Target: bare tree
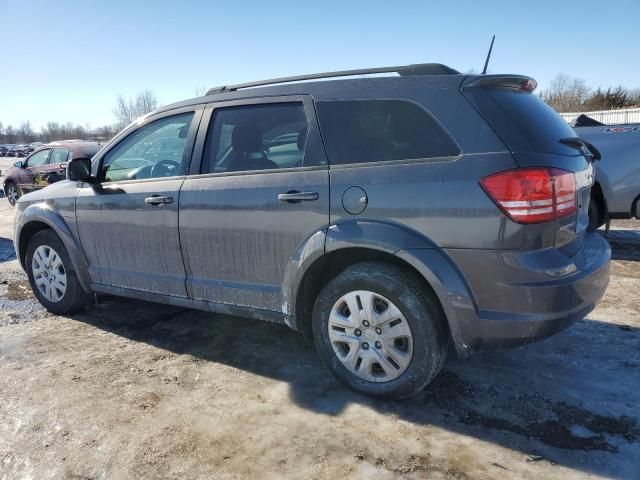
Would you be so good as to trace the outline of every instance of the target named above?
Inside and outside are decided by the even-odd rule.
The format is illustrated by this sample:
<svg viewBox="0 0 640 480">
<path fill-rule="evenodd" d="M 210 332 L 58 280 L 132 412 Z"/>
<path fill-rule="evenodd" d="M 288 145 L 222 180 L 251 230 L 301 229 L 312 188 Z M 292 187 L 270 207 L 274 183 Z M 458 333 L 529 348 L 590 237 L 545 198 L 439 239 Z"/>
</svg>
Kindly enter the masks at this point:
<svg viewBox="0 0 640 480">
<path fill-rule="evenodd" d="M 4 132 L 4 142 L 12 144 L 16 142 L 16 135 L 14 129 L 12 125 L 7 125 Z"/>
<path fill-rule="evenodd" d="M 113 110 L 114 115 L 116 116 L 117 124 L 120 129 L 134 121 L 138 118 L 154 110 L 158 107 L 158 101 L 155 95 L 150 90 L 146 90 L 139 93 L 133 98 L 125 99 L 120 93 L 117 97 L 116 105 Z"/>
<path fill-rule="evenodd" d="M 631 105 L 640 107 L 640 88 L 637 88 L 629 90 L 628 95 L 629 93 L 629 100 L 631 104 Z"/>
<path fill-rule="evenodd" d="M 550 83 L 548 88 L 540 93 L 541 98 L 551 106 L 558 112 L 572 112 L 579 111 L 581 107 L 588 97 L 590 90 L 583 79 L 573 77 L 563 74 L 558 74 Z"/>
<path fill-rule="evenodd" d="M 204 96 L 208 90 L 208 88 L 207 87 L 203 85 L 200 85 L 194 88 L 194 94 L 198 97 Z"/>
<path fill-rule="evenodd" d="M 16 132 L 18 137 L 19 141 L 25 143 L 29 143 L 35 140 L 36 136 L 34 131 L 29 120 L 21 123 Z"/>
</svg>

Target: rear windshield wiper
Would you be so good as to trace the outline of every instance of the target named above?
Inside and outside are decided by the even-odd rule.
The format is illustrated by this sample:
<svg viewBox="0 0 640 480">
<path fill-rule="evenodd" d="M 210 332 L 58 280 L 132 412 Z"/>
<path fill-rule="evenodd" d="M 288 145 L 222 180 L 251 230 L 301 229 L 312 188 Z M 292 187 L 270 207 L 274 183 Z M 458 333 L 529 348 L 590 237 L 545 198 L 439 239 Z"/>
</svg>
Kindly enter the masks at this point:
<svg viewBox="0 0 640 480">
<path fill-rule="evenodd" d="M 564 138 L 559 140 L 559 142 L 568 146 L 576 148 L 584 152 L 584 147 L 588 150 L 590 157 L 595 161 L 601 160 L 601 154 L 599 150 L 591 143 L 584 139 L 579 137 L 570 137 L 568 138 Z"/>
</svg>

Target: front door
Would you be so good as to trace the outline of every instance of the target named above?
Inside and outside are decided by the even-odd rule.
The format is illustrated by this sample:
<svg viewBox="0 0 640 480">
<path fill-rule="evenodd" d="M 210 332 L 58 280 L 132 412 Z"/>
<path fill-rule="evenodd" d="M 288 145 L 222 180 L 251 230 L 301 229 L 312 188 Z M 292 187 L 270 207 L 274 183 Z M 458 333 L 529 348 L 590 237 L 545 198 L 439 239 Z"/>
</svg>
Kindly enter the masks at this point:
<svg viewBox="0 0 640 480">
<path fill-rule="evenodd" d="M 21 169 L 19 178 L 19 182 L 21 185 L 25 185 L 25 191 L 31 187 L 35 177 L 36 177 L 46 170 L 49 157 L 51 153 L 51 149 L 44 149 L 36 152 L 29 156 L 24 162 L 25 168 Z"/>
<path fill-rule="evenodd" d="M 326 229 L 329 218 L 329 190 L 327 165 L 312 104 L 308 97 L 295 96 L 221 103 L 209 108 L 203 118 L 203 125 L 210 115 L 201 167 L 184 181 L 180 201 L 180 234 L 187 272 L 187 287 L 192 298 L 222 304 L 242 306 L 282 312 L 283 297 L 282 284 L 287 264 L 311 235 Z"/>
<path fill-rule="evenodd" d="M 152 117 L 142 124 L 135 127 L 103 154 L 95 158 L 98 182 L 91 185 L 85 184 L 76 197 L 76 214 L 79 237 L 88 262 L 92 283 L 186 298 L 185 276 L 178 231 L 178 212 L 179 194 L 190 159 L 195 135 L 202 110 L 190 108 L 178 110 Z"/>
</svg>

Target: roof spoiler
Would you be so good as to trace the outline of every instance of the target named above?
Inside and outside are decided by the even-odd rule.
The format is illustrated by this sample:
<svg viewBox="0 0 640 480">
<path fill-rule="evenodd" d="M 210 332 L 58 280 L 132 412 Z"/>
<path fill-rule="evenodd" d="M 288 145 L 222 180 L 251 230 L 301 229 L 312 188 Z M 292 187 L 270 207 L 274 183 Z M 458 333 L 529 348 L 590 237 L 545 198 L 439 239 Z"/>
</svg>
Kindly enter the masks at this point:
<svg viewBox="0 0 640 480">
<path fill-rule="evenodd" d="M 463 88 L 484 87 L 500 87 L 533 92 L 537 86 L 537 82 L 531 77 L 520 75 L 482 75 L 484 76 L 471 77 L 471 81 L 462 86 Z"/>
</svg>

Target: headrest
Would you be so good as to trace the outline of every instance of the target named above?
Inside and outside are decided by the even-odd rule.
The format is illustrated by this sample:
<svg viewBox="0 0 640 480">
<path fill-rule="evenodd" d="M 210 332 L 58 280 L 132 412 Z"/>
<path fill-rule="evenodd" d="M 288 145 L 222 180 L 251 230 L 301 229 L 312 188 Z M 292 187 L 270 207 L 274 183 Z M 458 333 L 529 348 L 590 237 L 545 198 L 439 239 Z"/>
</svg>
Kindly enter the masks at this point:
<svg viewBox="0 0 640 480">
<path fill-rule="evenodd" d="M 178 138 L 186 138 L 189 129 L 189 125 L 187 124 L 177 129 Z"/>
<path fill-rule="evenodd" d="M 235 151 L 244 153 L 260 151 L 262 147 L 261 132 L 257 124 L 253 122 L 243 122 L 236 125 L 232 133 L 232 146 Z"/>
</svg>

